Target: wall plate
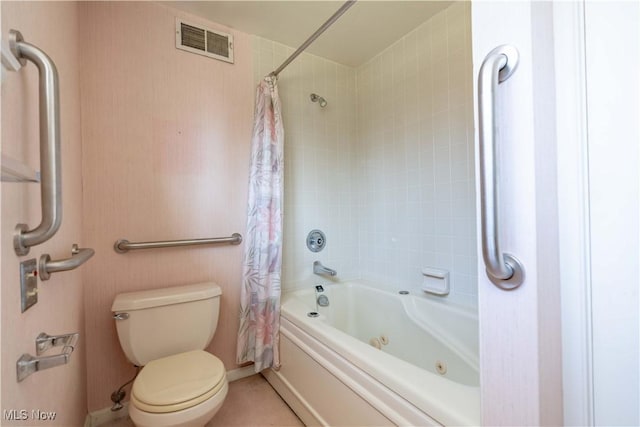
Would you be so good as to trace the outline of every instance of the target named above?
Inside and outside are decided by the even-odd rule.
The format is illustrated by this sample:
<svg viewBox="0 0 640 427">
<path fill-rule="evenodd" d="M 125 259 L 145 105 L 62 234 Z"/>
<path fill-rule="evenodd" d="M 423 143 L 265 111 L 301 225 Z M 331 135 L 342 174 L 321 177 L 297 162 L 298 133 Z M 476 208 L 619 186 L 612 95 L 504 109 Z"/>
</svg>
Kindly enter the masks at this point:
<svg viewBox="0 0 640 427">
<path fill-rule="evenodd" d="M 30 259 L 20 263 L 20 277 L 21 299 L 21 311 L 24 312 L 38 302 L 37 275 L 37 263 L 36 259 Z"/>
<path fill-rule="evenodd" d="M 326 237 L 324 233 L 320 230 L 315 229 L 310 231 L 307 237 L 306 243 L 309 250 L 313 252 L 319 252 L 325 247 L 326 243 Z"/>
</svg>

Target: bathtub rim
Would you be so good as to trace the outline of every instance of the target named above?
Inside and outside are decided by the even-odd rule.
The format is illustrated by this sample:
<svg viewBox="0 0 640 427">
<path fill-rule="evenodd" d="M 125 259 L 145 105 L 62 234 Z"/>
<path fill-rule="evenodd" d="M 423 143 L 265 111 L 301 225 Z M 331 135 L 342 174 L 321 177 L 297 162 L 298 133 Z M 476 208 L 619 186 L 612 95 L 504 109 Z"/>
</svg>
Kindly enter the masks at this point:
<svg viewBox="0 0 640 427">
<path fill-rule="evenodd" d="M 469 307 L 448 303 L 443 305 L 438 301 L 434 301 L 421 295 L 416 295 L 412 292 L 402 295 L 386 287 L 381 287 L 369 281 L 352 281 L 328 283 L 323 285 L 327 290 L 338 289 L 348 289 L 353 288 L 364 289 L 368 292 L 378 293 L 397 301 L 401 304 L 405 314 L 413 321 L 415 325 L 445 345 L 473 369 L 478 375 L 479 382 L 479 363 L 477 333 L 478 335 L 478 314 Z M 422 305 L 452 312 L 454 316 L 465 318 L 465 321 L 471 322 L 475 325 L 476 333 L 475 349 L 459 338 L 449 336 L 439 328 L 430 325 L 428 317 L 421 314 L 421 307 L 417 305 Z M 314 289 L 298 289 L 287 292 L 282 299 L 283 303 L 302 296 L 313 296 Z M 307 306 L 308 311 L 314 308 Z"/>
<path fill-rule="evenodd" d="M 481 424 L 480 409 L 480 387 L 464 385 L 442 377 L 420 368 L 391 355 L 381 352 L 332 326 L 323 321 L 324 315 L 314 318 L 307 317 L 309 307 L 293 296 L 297 292 L 290 292 L 285 295 L 281 308 L 281 316 L 305 333 L 322 344 L 324 342 L 333 351 L 356 367 L 396 393 L 431 418 L 444 425 L 477 425 Z M 282 322 L 285 329 L 287 322 Z M 389 367 L 393 365 L 392 374 Z M 355 283 L 359 286 L 365 285 Z"/>
<path fill-rule="evenodd" d="M 282 336 L 289 341 L 308 357 L 313 360 L 353 393 L 368 403 L 375 410 L 395 425 L 402 426 L 442 426 L 440 423 L 373 377 L 356 366 L 329 347 L 320 342 L 313 336 L 304 331 L 291 322 L 285 319 Z M 330 426 L 322 414 L 317 412 L 315 408 L 298 391 L 279 370 L 270 369 L 263 372 L 276 377 L 285 386 L 297 405 L 302 407 L 301 419 L 311 421 L 310 425 L 317 425 Z"/>
</svg>

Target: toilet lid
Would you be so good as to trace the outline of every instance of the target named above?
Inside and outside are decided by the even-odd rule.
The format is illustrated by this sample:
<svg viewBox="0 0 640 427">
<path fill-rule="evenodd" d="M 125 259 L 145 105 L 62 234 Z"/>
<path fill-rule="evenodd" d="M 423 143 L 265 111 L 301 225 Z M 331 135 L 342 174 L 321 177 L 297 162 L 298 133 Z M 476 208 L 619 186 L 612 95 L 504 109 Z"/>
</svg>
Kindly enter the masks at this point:
<svg viewBox="0 0 640 427">
<path fill-rule="evenodd" d="M 132 397 L 144 407 L 139 408 L 151 412 L 166 412 L 178 410 L 193 406 L 210 397 L 223 384 L 226 374 L 223 363 L 216 357 L 205 351 L 198 350 L 170 356 L 149 362 L 139 373 L 133 385 L 132 392 Z"/>
</svg>

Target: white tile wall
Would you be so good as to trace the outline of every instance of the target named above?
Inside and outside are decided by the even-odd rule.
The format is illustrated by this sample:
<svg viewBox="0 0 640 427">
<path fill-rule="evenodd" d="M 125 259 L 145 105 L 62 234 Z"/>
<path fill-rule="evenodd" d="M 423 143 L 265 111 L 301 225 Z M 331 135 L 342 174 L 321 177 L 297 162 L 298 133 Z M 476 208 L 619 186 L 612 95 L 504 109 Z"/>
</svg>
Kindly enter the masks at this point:
<svg viewBox="0 0 640 427">
<path fill-rule="evenodd" d="M 357 182 L 357 205 L 361 278 L 386 282 L 399 288 L 419 290 L 422 281 L 421 268 L 429 266 L 451 271 L 451 295 L 445 300 L 475 306 L 477 296 L 473 143 L 473 107 L 470 29 L 470 10 L 468 2 L 458 2 L 435 16 L 357 69 L 358 136 L 354 152 L 354 169 L 360 178 Z"/>
<path fill-rule="evenodd" d="M 339 272 L 340 281 L 359 277 L 357 228 L 355 224 L 353 196 L 355 190 L 351 167 L 356 131 L 356 86 L 354 69 L 304 52 L 280 74 L 278 82 L 283 111 L 285 131 L 285 193 L 283 267 L 283 290 L 295 289 L 326 281 L 312 272 L 313 261 L 317 260 Z M 255 79 L 256 83 L 282 63 L 295 49 L 255 36 L 253 46 Z M 311 253 L 306 246 L 306 235 L 313 229 L 321 229 L 327 235 L 327 246 L 321 253 Z M 310 93 L 316 93 L 325 98 L 329 104 L 323 108 L 309 99 Z"/>
<path fill-rule="evenodd" d="M 422 281 L 421 268 L 429 266 L 451 271 L 452 292 L 446 301 L 476 306 L 475 198 L 474 191 L 472 76 L 470 30 L 470 7 L 468 2 L 456 2 L 357 69 L 350 68 L 305 52 L 282 72 L 279 79 L 285 127 L 285 202 L 283 290 L 305 287 L 326 280 L 312 274 L 312 262 L 317 259 L 338 271 L 340 280 L 363 277 L 399 288 L 418 290 Z M 278 66 L 294 49 L 255 36 L 254 45 L 255 82 Z M 306 233 L 315 228 L 323 229 L 327 236 L 327 249 L 317 254 L 310 253 L 305 246 Z M 329 105 L 323 109 L 308 99 L 312 91 L 326 98 Z"/>
</svg>

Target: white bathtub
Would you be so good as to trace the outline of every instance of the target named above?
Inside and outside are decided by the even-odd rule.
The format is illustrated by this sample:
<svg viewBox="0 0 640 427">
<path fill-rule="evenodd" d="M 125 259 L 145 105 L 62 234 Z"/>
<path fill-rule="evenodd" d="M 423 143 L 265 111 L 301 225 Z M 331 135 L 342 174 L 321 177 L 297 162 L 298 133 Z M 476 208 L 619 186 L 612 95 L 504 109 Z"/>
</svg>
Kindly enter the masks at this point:
<svg viewBox="0 0 640 427">
<path fill-rule="evenodd" d="M 350 282 L 325 285 L 325 294 L 329 297 L 330 307 L 316 307 L 314 289 L 293 292 L 283 296 L 281 324 L 281 369 L 264 371 L 265 376 L 307 425 L 353 426 L 376 425 L 480 425 L 480 400 L 478 383 L 477 318 L 472 312 L 419 297 L 388 292 L 363 284 Z M 379 349 L 369 343 L 376 340 L 387 343 Z M 318 311 L 321 316 L 314 318 L 307 316 L 310 311 Z M 437 367 L 446 366 L 446 372 L 438 371 Z"/>
</svg>

